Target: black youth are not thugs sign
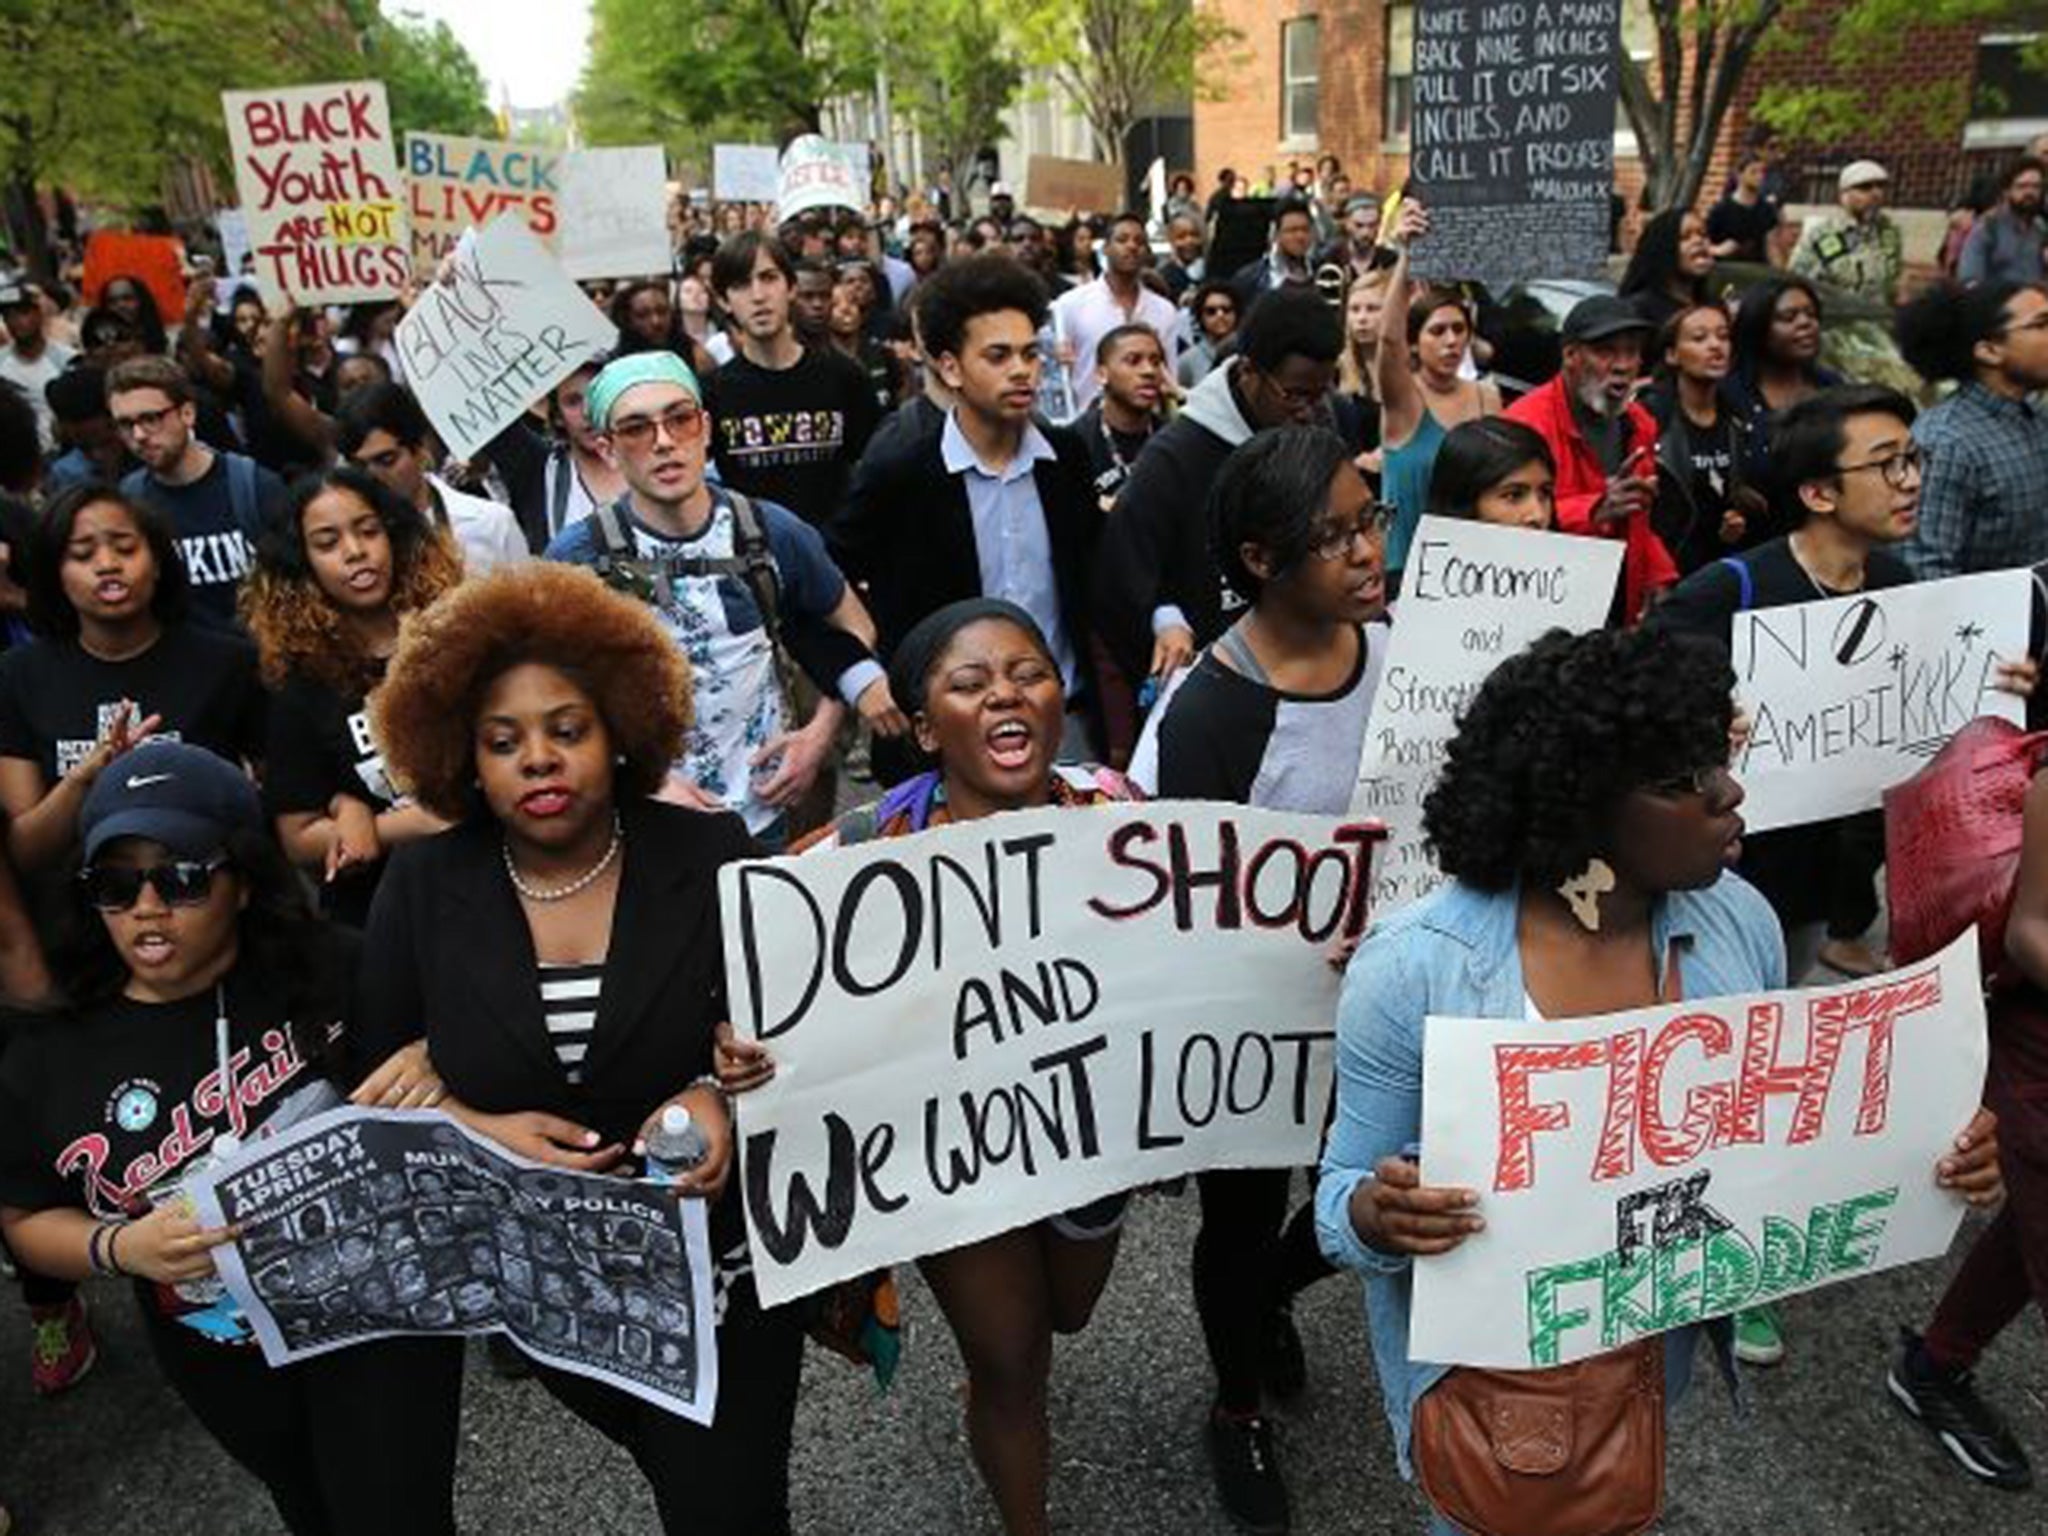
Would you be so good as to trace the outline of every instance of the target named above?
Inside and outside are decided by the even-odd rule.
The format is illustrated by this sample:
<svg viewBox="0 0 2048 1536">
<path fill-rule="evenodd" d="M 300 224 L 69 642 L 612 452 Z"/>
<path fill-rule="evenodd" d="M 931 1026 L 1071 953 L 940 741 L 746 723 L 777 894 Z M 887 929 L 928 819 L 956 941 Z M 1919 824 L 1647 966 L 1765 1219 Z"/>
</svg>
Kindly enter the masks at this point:
<svg viewBox="0 0 2048 1536">
<path fill-rule="evenodd" d="M 1417 277 L 1478 280 L 1495 287 L 1521 279 L 1593 276 L 1608 256 L 1621 0 L 1421 0 L 1416 9 L 1410 191 L 1431 210 L 1431 234 L 1413 252 Z"/>
<path fill-rule="evenodd" d="M 764 1305 L 775 1305 L 875 1267 L 955 1247 L 1147 1183 L 1210 1167 L 1296 1166 L 1315 1157 L 1328 1104 L 1339 975 L 1326 961 L 1333 943 L 1364 928 L 1379 824 L 1194 803 L 1154 803 L 1012 813 L 810 855 L 726 866 L 720 884 L 733 1023 L 770 1046 L 778 1066 L 773 1082 L 738 1099 L 739 1146 L 756 1279 Z"/>
</svg>

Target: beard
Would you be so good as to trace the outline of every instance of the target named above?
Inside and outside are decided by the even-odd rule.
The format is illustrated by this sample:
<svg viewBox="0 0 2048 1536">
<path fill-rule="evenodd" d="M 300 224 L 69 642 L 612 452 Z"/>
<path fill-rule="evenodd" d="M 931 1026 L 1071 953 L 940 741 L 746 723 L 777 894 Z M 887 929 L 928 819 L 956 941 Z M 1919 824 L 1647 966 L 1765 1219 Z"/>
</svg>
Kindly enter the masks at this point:
<svg viewBox="0 0 2048 1536">
<path fill-rule="evenodd" d="M 1582 408 L 1594 416 L 1609 420 L 1614 419 L 1621 415 L 1627 403 L 1626 397 L 1611 395 L 1602 383 L 1594 380 L 1579 382 L 1574 389 L 1575 396 Z"/>
</svg>

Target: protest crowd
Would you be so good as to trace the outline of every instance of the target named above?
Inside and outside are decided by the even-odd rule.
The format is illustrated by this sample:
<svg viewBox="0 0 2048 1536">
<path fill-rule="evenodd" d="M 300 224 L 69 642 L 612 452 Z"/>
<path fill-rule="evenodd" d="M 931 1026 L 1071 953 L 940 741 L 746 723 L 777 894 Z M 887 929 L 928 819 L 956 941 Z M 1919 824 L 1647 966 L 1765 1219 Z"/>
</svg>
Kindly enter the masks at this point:
<svg viewBox="0 0 2048 1536">
<path fill-rule="evenodd" d="M 188 257 L 178 306 L 140 277 L 0 274 L 0 996 L 0 1235 L 34 1330 L 21 1349 L 40 1396 L 87 1390 L 110 1276 L 128 1278 L 163 1378 L 298 1536 L 454 1531 L 465 1335 L 631 1455 L 669 1532 L 788 1533 L 794 1414 L 805 1376 L 846 1357 L 887 1385 L 912 1321 L 957 1339 L 968 1450 L 1005 1532 L 1049 1533 L 1054 1339 L 1090 1328 L 1133 1200 L 1199 1203 L 1185 1274 L 1214 1380 L 1202 1434 L 1219 1507 L 1246 1532 L 1297 1529 L 1274 1415 L 1313 1374 L 1292 1311 L 1311 1285 L 1357 1287 L 1385 1418 L 1357 1436 L 1424 1488 L 1437 1532 L 1538 1536 L 1646 1529 L 1658 1517 L 1668 1404 L 1747 1370 L 1810 1366 L 1770 1297 L 1870 1265 L 1882 1218 L 1843 1212 L 1814 1227 L 1806 1278 L 1776 1285 L 1694 1158 L 1787 1156 L 1850 1117 L 1915 1149 L 1885 1195 L 1941 1228 L 1909 1257 L 1943 1253 L 1966 1206 L 1989 1212 L 1931 1317 L 1905 1318 L 1891 1358 L 1826 1364 L 1868 1374 L 1971 1480 L 2023 1491 L 2030 1458 L 1971 1372 L 2028 1304 L 2048 1309 L 2048 778 L 2034 779 L 2048 617 L 2048 322 L 2041 158 L 2015 157 L 1997 205 L 1930 272 L 1905 266 L 1875 161 L 1840 172 L 1840 209 L 1792 226 L 1759 153 L 1698 206 L 1649 218 L 1624 263 L 1556 316 L 1542 372 L 1508 374 L 1508 309 L 1493 273 L 1445 269 L 1483 211 L 1301 165 L 1244 264 L 1212 268 L 1234 177 L 1205 208 L 1184 175 L 1157 209 L 1026 210 L 1010 190 L 678 204 L 668 267 L 578 277 L 510 215 L 388 276 L 297 261 Z M 1026 1210 L 989 1203 L 945 1239 L 818 1268 L 820 1234 L 890 1213 L 888 1145 L 795 1022 L 816 996 L 882 1015 L 889 951 L 957 943 L 960 888 L 1032 861 L 1031 932 L 1101 847 L 1111 865 L 1158 882 L 1121 909 L 1128 978 L 1165 989 L 1211 919 L 1319 1008 L 1290 1130 Z M 1644 1202 L 1546 1302 L 1534 1258 L 1495 1258 L 1514 1189 L 1609 1134 L 1599 1156 Z M 1088 1013 L 1019 971 L 900 1026 L 945 1038 L 913 1072 L 969 1071 L 969 1041 Z M 413 1126 L 406 1169 L 331 1196 L 317 1233 L 252 1214 L 314 1164 L 243 1158 L 371 1155 Z M 1503 1141 L 1437 1160 L 1446 1021 L 1510 1029 L 1465 1129 Z M 1974 1007 L 1981 961 L 1989 1012 L 1953 1097 L 1920 1099 L 1913 1009 Z M 1814 604 L 1814 641 L 1895 678 L 1794 718 L 1818 679 L 1761 684 Z M 1830 306 L 1884 304 L 1912 389 L 1824 361 Z M 576 1271 L 506 1224 L 565 1188 L 619 1246 Z M 1499 1297 L 1510 1340 L 1446 1360 L 1433 1269 Z M 1807 1037 L 1758 1042 L 1759 997 L 1833 987 Z M 867 922 L 866 893 L 928 882 L 930 936 Z M 797 1104 L 846 1148 L 796 1193 Z M 793 887 L 818 927 L 810 991 L 762 1026 L 805 935 Z M 1892 791 L 2000 775 L 1942 818 Z M 1299 867 L 1298 916 L 1264 917 L 1280 847 Z M 905 1320 L 893 1268 L 915 1267 L 938 1317 Z M 1341 913 L 1311 924 L 1322 869 L 1346 870 Z M 1091 1080 L 1102 1124 L 1131 1118 L 1106 1067 Z M 431 1168 L 440 1205 L 381 1227 Z M 1084 1062 L 1043 1056 L 1031 1068 L 1083 1095 Z M 1656 1300 L 1600 1298 L 1657 1259 Z M 1222 827 L 1226 868 L 1202 873 L 1195 829 Z M 1105 1010 L 1126 972 L 1091 957 Z M 285 1273 L 325 1310 L 277 1302 Z M 591 1314 L 623 1342 L 599 1365 Z"/>
</svg>

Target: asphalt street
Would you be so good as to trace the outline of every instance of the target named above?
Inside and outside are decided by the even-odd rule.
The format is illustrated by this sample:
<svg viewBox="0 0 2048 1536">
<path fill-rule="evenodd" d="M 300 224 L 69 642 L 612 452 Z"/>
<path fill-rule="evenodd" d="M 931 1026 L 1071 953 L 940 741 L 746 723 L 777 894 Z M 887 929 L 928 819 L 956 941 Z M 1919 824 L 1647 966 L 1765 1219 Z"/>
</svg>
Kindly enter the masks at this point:
<svg viewBox="0 0 2048 1536">
<path fill-rule="evenodd" d="M 1775 1371 L 1751 1373 L 1753 1408 L 1740 1420 L 1709 1370 L 1673 1416 L 1667 1532 L 1675 1536 L 1805 1533 L 2036 1536 L 2048 1527 L 2048 1490 L 2012 1495 L 1972 1486 L 1885 1398 L 1881 1377 L 1896 1325 L 1925 1318 L 1950 1266 L 1929 1263 L 1794 1300 L 1785 1309 L 1792 1357 Z M 1094 1536 L 1223 1536 L 1233 1528 L 1214 1507 L 1200 1429 L 1209 1383 L 1185 1273 L 1196 1213 L 1193 1196 L 1140 1200 L 1097 1320 L 1082 1337 L 1061 1341 L 1054 1373 L 1055 1529 Z M 0 1494 L 24 1536 L 257 1536 L 279 1528 L 258 1486 L 214 1447 L 157 1377 L 126 1293 L 103 1283 L 93 1288 L 104 1352 L 95 1372 L 67 1397 L 40 1403 L 29 1392 L 26 1319 L 13 1286 L 0 1288 Z M 880 1397 L 866 1375 L 815 1349 L 808 1358 L 792 1473 L 798 1532 L 813 1536 L 1000 1536 L 968 1459 L 959 1419 L 962 1370 L 933 1302 L 906 1270 L 907 1356 L 893 1391 Z M 475 1354 L 467 1391 L 458 1507 L 465 1532 L 646 1533 L 659 1529 L 635 1468 L 532 1383 L 497 1380 Z M 1283 1444 L 1301 1536 L 1368 1536 L 1421 1530 L 1420 1502 L 1396 1475 L 1372 1377 L 1355 1280 L 1344 1275 L 1315 1287 L 1297 1309 L 1312 1368 L 1308 1395 L 1284 1413 Z M 2000 1343 L 1979 1374 L 2038 1463 L 2048 1466 L 2048 1354 L 2039 1316 L 2025 1316 Z"/>
</svg>

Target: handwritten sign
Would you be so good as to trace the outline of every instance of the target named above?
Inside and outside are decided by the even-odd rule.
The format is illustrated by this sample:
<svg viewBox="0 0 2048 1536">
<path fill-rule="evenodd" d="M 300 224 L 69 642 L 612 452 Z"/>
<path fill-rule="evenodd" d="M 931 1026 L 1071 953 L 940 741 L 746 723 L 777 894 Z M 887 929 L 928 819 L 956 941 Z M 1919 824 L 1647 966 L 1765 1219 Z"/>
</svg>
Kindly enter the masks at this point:
<svg viewBox="0 0 2048 1536">
<path fill-rule="evenodd" d="M 1046 210 L 1112 213 L 1120 210 L 1124 201 L 1122 175 L 1117 166 L 1095 162 L 1034 155 L 1027 162 L 1025 205 Z"/>
<path fill-rule="evenodd" d="M 394 337 L 408 380 L 451 454 L 467 459 L 581 363 L 616 343 L 616 329 L 572 282 L 518 215 L 505 215 L 458 241 L 449 275 L 426 290 L 400 324 Z"/>
<path fill-rule="evenodd" d="M 1421 809 L 1466 705 L 1496 665 L 1554 627 L 1581 633 L 1601 626 L 1610 610 L 1623 549 L 1620 541 L 1547 533 L 1456 519 L 1423 517 L 1412 546 L 1384 674 L 1375 693 L 1350 811 L 1383 819 L 1390 831 L 1374 878 L 1373 907 L 1381 916 L 1435 889 L 1443 881 L 1424 843 Z"/>
<path fill-rule="evenodd" d="M 352 303 L 396 296 L 410 274 L 410 254 L 401 186 L 383 84 L 365 81 L 222 94 L 238 189 L 258 277 L 270 291 L 288 294 L 294 303 Z"/>
<path fill-rule="evenodd" d="M 858 210 L 867 204 L 866 187 L 837 146 L 816 135 L 797 136 L 785 149 L 780 160 L 777 194 L 778 218 L 782 222 L 812 209 L 833 207 Z"/>
<path fill-rule="evenodd" d="M 1325 960 L 1329 945 L 1365 924 L 1373 825 L 1207 804 L 1157 803 L 1011 813 L 798 858 L 726 866 L 720 877 L 734 1024 L 770 1046 L 779 1067 L 772 1083 L 738 1100 L 742 1177 L 760 1295 L 771 1306 L 881 1265 L 954 1247 L 1154 1181 L 1210 1167 L 1292 1166 L 1315 1155 L 1328 1100 L 1337 976 Z"/>
<path fill-rule="evenodd" d="M 562 225 L 557 254 L 567 274 L 577 280 L 666 274 L 672 265 L 672 249 L 667 220 L 667 158 L 659 145 L 574 150 L 570 155 L 560 201 Z"/>
<path fill-rule="evenodd" d="M 1421 0 L 1415 10 L 1411 190 L 1431 211 L 1431 233 L 1414 251 L 1413 266 L 1420 277 L 1479 280 L 1497 285 L 1527 278 L 1592 277 L 1603 271 L 1609 244 L 1621 0 Z"/>
<path fill-rule="evenodd" d="M 185 300 L 184 243 L 178 236 L 98 229 L 86 237 L 83 288 L 87 304 L 99 304 L 106 285 L 116 278 L 128 278 L 147 288 L 161 315 L 171 320 L 183 314 Z"/>
<path fill-rule="evenodd" d="M 1742 814 L 1752 832 L 1801 824 L 1877 808 L 1884 789 L 1913 775 L 1966 721 L 1983 714 L 2023 722 L 2024 700 L 1996 688 L 1999 664 L 2027 655 L 2032 579 L 2022 569 L 1894 587 L 1831 600 L 1739 612 L 1730 624 L 1737 697 L 1750 716 L 1751 734 L 1734 767 L 1747 792 Z"/>
<path fill-rule="evenodd" d="M 515 1156 L 439 1113 L 334 1109 L 204 1172 L 191 1189 L 203 1221 L 240 1226 L 238 1241 L 215 1252 L 221 1276 L 273 1367 L 391 1335 L 499 1332 L 546 1364 L 602 1382 L 701 1424 L 712 1420 L 717 1380 L 708 1232 L 703 1203 L 634 1180 L 565 1171 Z"/>
<path fill-rule="evenodd" d="M 716 144 L 713 148 L 713 186 L 716 197 L 727 202 L 775 202 L 780 188 L 780 155 L 773 145 L 739 144 Z"/>
<path fill-rule="evenodd" d="M 482 226 L 504 212 L 517 214 L 551 249 L 561 227 L 562 155 L 542 147 L 415 131 L 406 138 L 408 209 L 415 270 L 430 275 L 468 229 Z"/>
<path fill-rule="evenodd" d="M 1988 1051 L 1974 937 L 1968 934 L 1925 963 L 1845 986 L 1677 1003 L 1591 1020 L 1427 1020 L 1423 1070 L 1422 1176 L 1426 1184 L 1475 1189 L 1487 1226 L 1450 1253 L 1417 1261 L 1409 1350 L 1419 1360 L 1507 1368 L 1557 1365 L 1740 1308 L 1945 1252 L 1962 1216 L 1962 1201 L 1937 1187 L 1933 1170 L 1979 1102 Z"/>
</svg>

